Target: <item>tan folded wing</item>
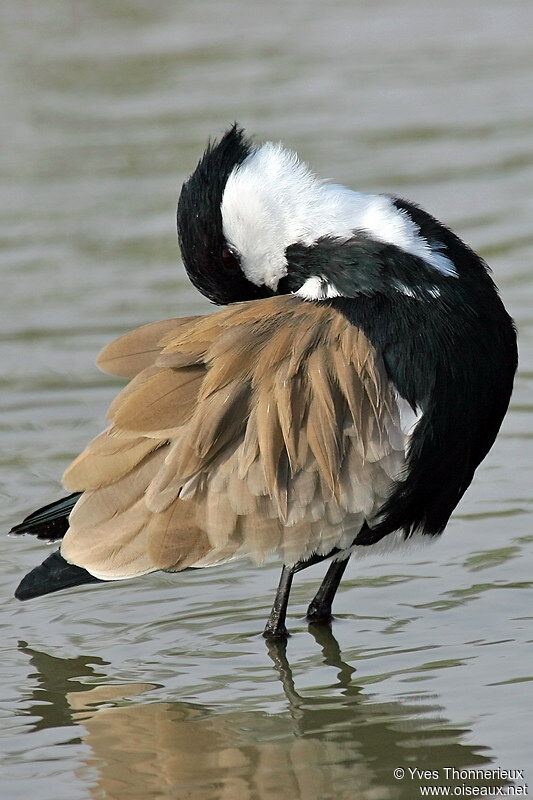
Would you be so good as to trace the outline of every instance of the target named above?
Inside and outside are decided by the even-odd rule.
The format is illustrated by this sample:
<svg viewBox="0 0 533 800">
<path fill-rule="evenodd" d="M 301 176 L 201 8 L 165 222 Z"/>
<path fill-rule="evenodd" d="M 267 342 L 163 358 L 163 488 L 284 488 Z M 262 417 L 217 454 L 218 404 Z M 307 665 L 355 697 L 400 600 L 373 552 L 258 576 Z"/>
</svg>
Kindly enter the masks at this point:
<svg viewBox="0 0 533 800">
<path fill-rule="evenodd" d="M 164 335 L 172 331 L 176 331 L 180 326 L 189 324 L 195 321 L 198 317 L 188 317 L 163 320 L 145 325 L 120 337 L 113 341 L 102 350 L 97 360 L 97 366 L 104 372 L 121 377 L 132 378 L 147 366 L 153 364 L 161 348 L 157 345 Z"/>
<path fill-rule="evenodd" d="M 98 362 L 106 370 L 135 377 L 113 402 L 109 412 L 110 427 L 90 444 L 65 472 L 64 483 L 69 490 L 85 492 L 73 510 L 62 548 L 64 557 L 102 578 L 118 579 L 159 569 L 172 571 L 215 564 L 245 555 L 260 563 L 268 554 L 277 553 L 287 565 L 350 543 L 365 521 L 375 515 L 405 463 L 405 444 L 394 394 L 381 361 L 363 333 L 332 308 L 288 296 L 232 305 L 207 317 L 163 321 L 137 330 L 106 347 Z"/>
</svg>

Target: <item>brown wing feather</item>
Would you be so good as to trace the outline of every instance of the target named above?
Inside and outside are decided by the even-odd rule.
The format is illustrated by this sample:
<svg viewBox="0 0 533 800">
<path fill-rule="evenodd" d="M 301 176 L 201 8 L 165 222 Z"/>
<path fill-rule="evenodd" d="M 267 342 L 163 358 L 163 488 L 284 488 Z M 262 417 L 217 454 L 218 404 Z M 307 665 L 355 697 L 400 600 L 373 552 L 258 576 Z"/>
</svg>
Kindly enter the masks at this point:
<svg viewBox="0 0 533 800">
<path fill-rule="evenodd" d="M 83 453 L 75 459 L 63 475 L 63 485 L 70 491 L 85 491 L 102 487 L 111 484 L 128 473 L 147 455 L 158 447 L 158 441 L 142 437 L 130 437 L 112 428 L 108 428 L 91 442 Z"/>
<path fill-rule="evenodd" d="M 116 410 L 112 420 L 114 426 L 121 430 L 157 436 L 161 430 L 170 435 L 176 432 L 194 413 L 199 390 L 205 375 L 205 367 L 201 364 L 176 369 L 163 368 L 143 382 L 139 388 L 126 396 Z"/>
<path fill-rule="evenodd" d="M 266 384 L 256 389 L 255 398 L 257 421 L 257 444 L 261 459 L 268 491 L 271 496 L 276 496 L 278 487 L 278 465 L 284 444 L 282 431 L 279 422 L 276 403 L 270 385 Z"/>
<path fill-rule="evenodd" d="M 291 475 L 294 475 L 296 469 L 298 440 L 301 425 L 302 415 L 304 403 L 301 397 L 302 402 L 298 403 L 302 392 L 302 383 L 299 377 L 295 375 L 291 381 L 288 377 L 288 364 L 283 364 L 276 372 L 273 384 L 273 399 L 276 405 L 278 419 L 289 464 Z"/>
<path fill-rule="evenodd" d="M 112 426 L 88 447 L 64 474 L 67 485 L 85 492 L 73 511 L 63 550 L 65 557 L 101 577 L 119 578 L 158 569 L 177 570 L 190 566 L 204 566 L 247 555 L 259 562 L 275 551 L 289 564 L 318 552 L 326 553 L 336 546 L 348 546 L 364 522 L 375 514 L 404 463 L 405 439 L 400 431 L 396 402 L 381 361 L 362 332 L 329 307 L 286 296 L 233 305 L 207 317 L 157 323 L 125 336 L 105 348 L 99 363 L 116 374 L 137 375 L 112 405 Z"/>
<path fill-rule="evenodd" d="M 161 349 L 159 343 L 163 336 L 171 331 L 176 331 L 180 326 L 187 325 L 195 321 L 197 317 L 169 319 L 145 325 L 120 337 L 104 347 L 97 359 L 97 366 L 104 372 L 121 377 L 132 378 L 144 368 L 153 364 Z"/>
<path fill-rule="evenodd" d="M 176 498 L 172 504 L 162 513 L 153 513 L 148 524 L 148 556 L 151 562 L 156 569 L 175 571 L 190 566 L 210 551 L 211 545 L 205 531 L 198 527 L 196 520 L 195 508 L 192 501 L 186 501 Z"/>
</svg>

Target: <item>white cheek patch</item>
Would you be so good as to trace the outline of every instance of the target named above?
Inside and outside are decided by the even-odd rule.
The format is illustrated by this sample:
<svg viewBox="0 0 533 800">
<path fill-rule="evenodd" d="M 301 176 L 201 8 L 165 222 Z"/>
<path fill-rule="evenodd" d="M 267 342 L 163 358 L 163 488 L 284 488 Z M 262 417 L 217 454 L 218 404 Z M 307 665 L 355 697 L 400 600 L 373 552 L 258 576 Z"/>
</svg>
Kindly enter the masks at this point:
<svg viewBox="0 0 533 800">
<path fill-rule="evenodd" d="M 317 182 L 306 166 L 299 161 L 295 153 L 285 150 L 279 145 L 267 143 L 247 157 L 244 162 L 231 173 L 227 181 L 222 200 L 221 209 L 224 235 L 227 241 L 240 255 L 243 273 L 254 284 L 276 290 L 279 280 L 287 274 L 286 248 L 293 243 L 303 241 L 302 219 L 308 215 L 308 199 L 314 196 L 314 188 Z"/>
<path fill-rule="evenodd" d="M 221 204 L 223 231 L 227 242 L 239 254 L 243 273 L 252 283 L 276 290 L 279 280 L 287 274 L 288 267 L 285 255 L 288 246 L 298 243 L 310 246 L 323 237 L 332 237 L 342 241 L 352 238 L 356 231 L 363 231 L 376 240 L 389 243 L 423 260 L 441 274 L 457 278 L 456 266 L 442 252 L 440 243 L 430 244 L 420 233 L 419 228 L 406 212 L 397 208 L 389 197 L 356 192 L 341 186 L 318 180 L 294 153 L 272 143 L 266 143 L 250 154 L 228 177 Z M 335 286 L 320 290 L 317 283 L 322 277 L 312 276 L 308 289 L 300 288 L 301 296 L 309 293 L 311 299 L 340 296 Z"/>
<path fill-rule="evenodd" d="M 223 230 L 226 241 L 240 256 L 241 267 L 247 279 L 258 286 L 265 285 L 275 290 L 280 279 L 287 274 L 287 264 L 284 253 L 286 247 L 280 248 L 284 225 L 283 220 L 280 216 L 276 217 L 276 209 L 268 206 L 245 183 L 236 178 L 226 190 L 222 204 Z"/>
</svg>

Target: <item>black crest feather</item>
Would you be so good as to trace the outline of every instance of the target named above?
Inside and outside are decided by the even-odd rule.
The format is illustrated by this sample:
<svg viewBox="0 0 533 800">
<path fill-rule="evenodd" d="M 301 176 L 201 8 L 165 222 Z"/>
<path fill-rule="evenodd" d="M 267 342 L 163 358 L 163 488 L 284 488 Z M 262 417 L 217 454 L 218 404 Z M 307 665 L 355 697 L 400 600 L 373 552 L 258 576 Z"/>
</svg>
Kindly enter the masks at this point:
<svg viewBox="0 0 533 800">
<path fill-rule="evenodd" d="M 179 243 L 184 265 L 191 281 L 197 289 L 215 303 L 224 304 L 241 299 L 252 299 L 267 296 L 269 292 L 250 283 L 239 270 L 227 275 L 227 280 L 221 280 L 221 273 L 225 268 L 221 255 L 225 244 L 221 211 L 221 204 L 228 176 L 253 152 L 253 144 L 238 124 L 234 123 L 218 142 L 210 141 L 196 169 L 182 187 L 177 210 L 177 226 Z"/>
</svg>

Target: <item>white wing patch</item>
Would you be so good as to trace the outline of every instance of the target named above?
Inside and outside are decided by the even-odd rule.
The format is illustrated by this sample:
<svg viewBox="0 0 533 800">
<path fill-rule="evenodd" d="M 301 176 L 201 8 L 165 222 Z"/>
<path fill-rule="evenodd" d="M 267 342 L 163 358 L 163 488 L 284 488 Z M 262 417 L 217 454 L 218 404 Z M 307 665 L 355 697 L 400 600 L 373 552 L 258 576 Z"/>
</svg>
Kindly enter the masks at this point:
<svg viewBox="0 0 533 800">
<path fill-rule="evenodd" d="M 422 417 L 422 411 L 418 408 L 413 409 L 409 402 L 399 394 L 399 393 L 395 388 L 395 397 L 400 419 L 400 427 L 404 435 L 409 439 L 418 423 Z"/>
<path fill-rule="evenodd" d="M 310 276 L 295 294 L 299 297 L 305 300 L 322 300 L 328 298 L 343 296 L 334 285 L 322 277 L 316 276 Z"/>
</svg>

